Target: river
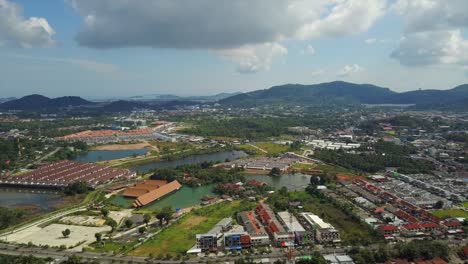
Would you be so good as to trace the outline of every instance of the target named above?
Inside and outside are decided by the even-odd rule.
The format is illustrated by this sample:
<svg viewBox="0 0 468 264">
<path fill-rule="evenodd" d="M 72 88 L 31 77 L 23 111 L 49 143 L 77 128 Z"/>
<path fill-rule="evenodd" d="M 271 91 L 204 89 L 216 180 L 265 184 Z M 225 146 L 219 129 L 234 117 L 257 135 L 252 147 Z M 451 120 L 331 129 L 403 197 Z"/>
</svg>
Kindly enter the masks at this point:
<svg viewBox="0 0 468 264">
<path fill-rule="evenodd" d="M 30 207 L 32 206 L 35 212 L 48 212 L 53 210 L 53 205 L 54 205 L 62 201 L 62 197 L 59 193 L 50 190 L 34 189 L 8 188 L 0 187 L 0 206 L 4 207 L 13 208 Z"/>
<path fill-rule="evenodd" d="M 129 169 L 140 172 L 147 172 L 153 169 L 159 168 L 172 167 L 176 167 L 181 165 L 202 163 L 203 162 L 214 162 L 219 161 L 223 162 L 226 160 L 233 160 L 249 156 L 245 152 L 241 151 L 231 150 L 233 151 L 224 151 L 213 153 L 194 155 L 179 159 L 175 160 L 165 161 L 161 161 L 153 162 L 141 165 L 134 166 Z"/>
<path fill-rule="evenodd" d="M 104 161 L 129 157 L 136 155 L 139 156 L 139 155 L 143 155 L 149 151 L 146 147 L 142 149 L 130 150 L 95 150 L 89 151 L 84 154 L 80 155 L 77 156 L 74 160 L 78 161 L 87 162 L 93 162 Z"/>
</svg>

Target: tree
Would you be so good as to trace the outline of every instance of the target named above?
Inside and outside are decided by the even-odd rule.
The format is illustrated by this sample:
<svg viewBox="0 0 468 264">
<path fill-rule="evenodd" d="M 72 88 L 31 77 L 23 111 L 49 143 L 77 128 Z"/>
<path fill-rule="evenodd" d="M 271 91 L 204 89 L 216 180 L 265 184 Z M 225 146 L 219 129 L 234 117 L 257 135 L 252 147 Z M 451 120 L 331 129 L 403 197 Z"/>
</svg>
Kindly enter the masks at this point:
<svg viewBox="0 0 468 264">
<path fill-rule="evenodd" d="M 64 238 L 69 237 L 69 236 L 71 233 L 70 229 L 66 229 L 62 231 L 62 234 Z"/>
<path fill-rule="evenodd" d="M 142 234 L 146 231 L 146 227 L 142 226 L 138 229 L 138 231 L 141 235 Z"/>
<path fill-rule="evenodd" d="M 100 242 L 102 239 L 102 234 L 100 233 L 95 233 L 95 237 L 97 242 Z"/>
<path fill-rule="evenodd" d="M 143 219 L 143 220 L 146 225 L 147 226 L 151 219 L 151 215 L 149 214 L 144 214 Z"/>
<path fill-rule="evenodd" d="M 166 223 L 169 223 L 170 219 L 172 219 L 173 212 L 174 212 L 171 206 L 167 206 L 156 212 L 156 218 L 160 221 L 160 225 L 164 224 L 163 223 L 163 221 L 166 221 Z"/>
<path fill-rule="evenodd" d="M 124 223 L 127 228 L 131 228 L 133 225 L 134 224 L 132 220 L 130 219 L 126 219 Z"/>
<path fill-rule="evenodd" d="M 107 218 L 106 222 L 106 226 L 107 225 L 111 227 L 111 232 L 113 232 L 118 225 L 116 221 L 115 220 L 111 218 Z"/>
<path fill-rule="evenodd" d="M 105 208 L 103 208 L 102 207 L 101 212 L 104 217 L 108 217 L 109 213 L 109 210 Z"/>
<path fill-rule="evenodd" d="M 277 167 L 273 167 L 269 173 L 270 176 L 280 176 L 281 174 L 281 170 Z"/>
<path fill-rule="evenodd" d="M 66 195 L 70 195 L 81 194 L 88 192 L 89 189 L 90 191 L 90 187 L 88 183 L 86 182 L 78 181 L 67 185 L 64 191 Z"/>
</svg>

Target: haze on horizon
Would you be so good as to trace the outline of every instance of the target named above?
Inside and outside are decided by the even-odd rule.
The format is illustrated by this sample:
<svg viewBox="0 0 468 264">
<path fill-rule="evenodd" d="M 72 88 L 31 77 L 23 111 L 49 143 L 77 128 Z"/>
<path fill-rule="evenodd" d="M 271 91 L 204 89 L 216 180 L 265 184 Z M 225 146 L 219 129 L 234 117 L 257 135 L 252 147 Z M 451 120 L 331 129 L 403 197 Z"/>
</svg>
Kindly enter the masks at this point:
<svg viewBox="0 0 468 264">
<path fill-rule="evenodd" d="M 211 95 L 224 92 L 250 91 L 287 83 L 311 84 L 339 80 L 358 83 L 369 83 L 389 88 L 395 91 L 405 91 L 419 89 L 449 89 L 468 81 L 468 1 L 464 0 L 282 0 L 208 0 L 190 1 L 142 0 L 138 1 L 116 0 L 54 0 L 48 1 L 0 0 L 0 97 L 40 94 L 52 97 L 71 95 L 104 97 L 155 94 L 194 95 Z"/>
</svg>

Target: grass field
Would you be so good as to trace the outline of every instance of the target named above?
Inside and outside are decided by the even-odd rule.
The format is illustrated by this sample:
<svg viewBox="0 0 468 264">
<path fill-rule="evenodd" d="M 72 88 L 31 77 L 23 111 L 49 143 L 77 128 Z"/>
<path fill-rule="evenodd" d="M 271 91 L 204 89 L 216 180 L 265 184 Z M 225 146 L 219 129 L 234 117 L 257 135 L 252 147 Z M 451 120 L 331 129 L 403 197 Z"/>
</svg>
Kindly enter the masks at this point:
<svg viewBox="0 0 468 264">
<path fill-rule="evenodd" d="M 438 210 L 433 212 L 432 214 L 438 217 L 442 218 L 459 217 L 463 217 L 468 218 L 468 212 L 465 211 L 460 209 L 448 209 L 444 210 Z"/>
<path fill-rule="evenodd" d="M 154 256 L 170 254 L 174 255 L 183 254 L 195 244 L 195 238 L 196 234 L 204 233 L 210 230 L 217 222 L 226 217 L 231 217 L 238 211 L 247 210 L 253 208 L 253 204 L 240 201 L 236 201 L 232 202 L 225 202 L 196 210 L 189 213 L 183 217 L 171 226 L 164 230 L 147 242 L 130 252 L 131 255 L 146 256 L 151 254 Z"/>
<path fill-rule="evenodd" d="M 354 175 L 353 171 L 350 170 L 339 166 L 326 164 L 319 164 L 313 169 L 319 170 L 323 170 L 321 171 L 327 172 L 341 174 L 347 174 Z"/>
<path fill-rule="evenodd" d="M 280 154 L 289 151 L 289 147 L 285 145 L 277 144 L 270 142 L 258 142 L 260 143 L 255 143 L 254 145 L 268 152 L 268 154 Z"/>
<path fill-rule="evenodd" d="M 242 145 L 237 145 L 235 148 L 239 150 L 241 150 L 249 154 L 251 159 L 252 156 L 262 156 L 266 154 L 263 152 L 249 145 L 245 144 L 240 144 Z"/>
<path fill-rule="evenodd" d="M 464 201 L 466 202 L 462 202 L 461 205 L 466 208 L 468 208 L 468 201 Z"/>
<path fill-rule="evenodd" d="M 306 170 L 315 169 L 317 165 L 315 164 L 308 164 L 300 163 L 296 163 L 292 165 L 292 168 L 300 170 Z"/>
</svg>

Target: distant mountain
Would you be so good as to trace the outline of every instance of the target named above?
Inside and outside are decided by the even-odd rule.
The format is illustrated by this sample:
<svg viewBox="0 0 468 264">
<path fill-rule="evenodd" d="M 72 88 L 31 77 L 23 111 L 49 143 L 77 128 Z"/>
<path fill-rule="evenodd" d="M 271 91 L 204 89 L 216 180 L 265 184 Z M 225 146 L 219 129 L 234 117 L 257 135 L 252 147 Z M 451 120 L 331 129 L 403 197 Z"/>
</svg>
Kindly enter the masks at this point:
<svg viewBox="0 0 468 264">
<path fill-rule="evenodd" d="M 96 110 L 98 110 L 104 112 L 129 112 L 136 109 L 146 109 L 150 108 L 150 105 L 146 103 L 142 102 L 131 101 L 119 100 L 120 101 L 111 102 L 102 106 Z"/>
<path fill-rule="evenodd" d="M 225 105 L 249 107 L 271 104 L 297 104 L 320 105 L 328 105 L 333 104 L 338 105 L 361 104 L 405 104 L 426 105 L 437 103 L 441 103 L 456 102 L 468 97 L 468 84 L 461 85 L 449 90 L 420 90 L 398 93 L 386 88 L 368 84 L 357 84 L 339 81 L 310 85 L 291 84 L 275 86 L 265 90 L 260 90 L 233 96 L 221 100 L 218 102 Z"/>
<path fill-rule="evenodd" d="M 14 97 L 8 97 L 6 98 L 0 98 L 0 104 L 6 102 L 18 99 Z"/>
<path fill-rule="evenodd" d="M 140 95 L 134 96 L 127 98 L 121 98 L 121 100 L 142 101 L 148 102 L 171 101 L 194 101 L 198 102 L 203 103 L 215 102 L 241 93 L 238 92 L 236 93 L 220 93 L 215 95 L 203 96 L 180 96 L 169 94 L 156 94 Z"/>
<path fill-rule="evenodd" d="M 54 98 L 53 99 L 37 94 L 33 94 L 17 99 L 5 102 L 0 104 L 0 109 L 5 110 L 16 110 L 29 111 L 52 110 L 56 110 L 61 108 L 83 106 L 87 106 L 95 104 L 76 96 L 69 96 Z"/>
</svg>

